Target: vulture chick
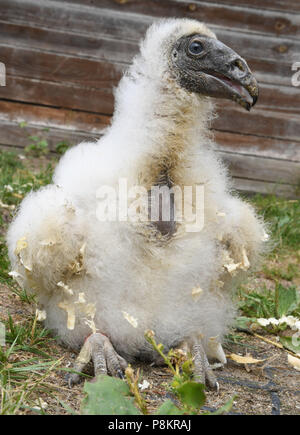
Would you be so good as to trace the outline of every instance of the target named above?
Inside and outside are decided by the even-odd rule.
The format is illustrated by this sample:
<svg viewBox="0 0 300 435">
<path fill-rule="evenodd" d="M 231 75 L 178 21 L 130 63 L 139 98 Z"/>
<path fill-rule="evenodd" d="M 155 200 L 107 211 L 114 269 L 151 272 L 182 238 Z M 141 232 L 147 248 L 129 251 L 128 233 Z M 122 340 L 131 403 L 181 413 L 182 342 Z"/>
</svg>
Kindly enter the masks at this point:
<svg viewBox="0 0 300 435">
<path fill-rule="evenodd" d="M 196 379 L 216 388 L 217 383 L 207 358 L 216 358 L 225 364 L 226 360 L 221 344 L 222 339 L 235 314 L 231 294 L 235 284 L 258 261 L 266 234 L 252 207 L 232 194 L 226 171 L 214 149 L 209 123 L 213 117 L 213 104 L 210 97 L 233 100 L 249 111 L 259 97 L 257 83 L 244 59 L 217 39 L 214 33 L 198 21 L 186 19 L 169 19 L 156 22 L 149 29 L 132 64 L 121 80 L 115 94 L 115 110 L 111 125 L 96 143 L 83 143 L 69 150 L 61 159 L 54 174 L 53 183 L 26 197 L 9 229 L 7 239 L 14 276 L 22 286 L 36 293 L 39 301 L 38 314 L 66 345 L 81 351 L 74 367 L 80 371 L 89 360 L 93 360 L 95 372 L 121 376 L 126 364 L 137 359 L 159 363 L 159 358 L 143 336 L 146 330 L 152 331 L 167 350 L 186 343 L 194 357 Z M 164 206 L 162 191 L 171 190 L 168 206 Z M 71 375 L 70 382 L 78 381 L 78 375 Z M 169 206 L 170 217 L 162 216 Z M 180 213 L 181 208 L 190 209 L 190 213 Z"/>
</svg>

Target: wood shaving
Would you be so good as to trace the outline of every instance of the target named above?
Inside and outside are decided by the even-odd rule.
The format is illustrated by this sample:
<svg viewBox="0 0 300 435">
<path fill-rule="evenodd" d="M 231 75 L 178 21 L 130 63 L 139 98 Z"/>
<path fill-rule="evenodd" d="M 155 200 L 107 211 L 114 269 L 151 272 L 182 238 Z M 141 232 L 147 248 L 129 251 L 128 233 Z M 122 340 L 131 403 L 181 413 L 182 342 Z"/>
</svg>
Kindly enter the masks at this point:
<svg viewBox="0 0 300 435">
<path fill-rule="evenodd" d="M 196 301 L 199 299 L 203 292 L 203 291 L 199 285 L 198 287 L 194 287 L 192 290 L 191 294 L 193 299 Z"/>
<path fill-rule="evenodd" d="M 28 244 L 26 238 L 26 236 L 25 236 L 21 238 L 17 241 L 17 242 L 15 250 L 15 254 L 17 257 L 20 263 L 26 270 L 30 272 L 32 271 L 32 267 L 31 263 L 28 258 L 26 260 L 26 249 L 28 248 Z"/>
<path fill-rule="evenodd" d="M 28 245 L 26 240 L 26 236 L 24 236 L 17 241 L 15 251 L 15 255 L 18 256 L 22 250 L 27 248 Z"/>
<path fill-rule="evenodd" d="M 91 303 L 86 303 L 88 304 L 82 304 L 81 308 L 80 306 L 80 311 L 81 311 L 87 316 L 92 318 L 90 319 L 93 319 L 95 315 L 96 311 L 96 307 L 95 304 Z"/>
<path fill-rule="evenodd" d="M 74 303 L 80 304 L 84 304 L 86 303 L 85 294 L 82 292 L 80 292 L 78 296 L 78 300 Z"/>
<path fill-rule="evenodd" d="M 242 251 L 242 259 L 241 268 L 244 270 L 248 270 L 250 266 L 250 263 L 248 258 L 247 255 L 245 248 L 243 246 Z"/>
<path fill-rule="evenodd" d="M 288 363 L 293 366 L 294 369 L 298 371 L 300 371 L 300 354 L 299 357 L 295 357 L 289 354 L 288 355 Z"/>
<path fill-rule="evenodd" d="M 97 332 L 96 331 L 96 326 L 94 322 L 94 318 L 96 313 L 96 307 L 94 303 L 87 303 L 86 300 L 84 292 L 80 292 L 78 296 L 78 300 L 74 302 L 78 307 L 81 313 L 82 313 L 86 316 L 84 319 L 85 324 L 90 327 L 93 333 Z"/>
<path fill-rule="evenodd" d="M 85 324 L 88 326 L 89 326 L 93 333 L 96 333 L 97 331 L 97 330 L 94 320 L 90 319 L 86 319 L 88 318 L 84 319 Z"/>
<path fill-rule="evenodd" d="M 234 262 L 230 263 L 224 264 L 224 268 L 233 276 L 235 275 L 237 269 L 239 269 L 241 267 L 242 263 L 235 263 Z"/>
<path fill-rule="evenodd" d="M 68 317 L 67 324 L 67 329 L 74 329 L 76 316 L 76 309 L 80 311 L 84 316 L 83 320 L 91 329 L 94 334 L 96 331 L 96 327 L 94 322 L 94 318 L 96 313 L 96 307 L 94 303 L 88 303 L 87 304 L 84 291 L 78 294 L 78 300 L 72 302 L 65 300 L 59 303 L 57 307 L 64 309 L 67 313 Z M 74 291 L 70 287 L 62 282 L 57 283 L 58 287 L 62 287 L 67 296 L 74 296 Z"/>
<path fill-rule="evenodd" d="M 223 267 L 233 276 L 235 275 L 238 269 L 244 270 L 245 271 L 249 269 L 250 265 L 250 264 L 245 248 L 243 247 L 241 251 L 241 254 L 242 258 L 240 262 L 235 263 L 234 259 L 230 256 L 228 251 L 223 252 L 223 260 L 224 262 Z"/>
<path fill-rule="evenodd" d="M 75 308 L 74 304 L 67 302 L 69 301 L 64 300 L 58 304 L 58 307 L 66 311 L 67 315 L 67 327 L 69 330 L 73 330 L 75 326 L 75 318 L 76 320 L 75 313 Z"/>
<path fill-rule="evenodd" d="M 84 243 L 80 249 L 78 254 L 74 262 L 69 265 L 68 268 L 71 272 L 73 274 L 77 275 L 81 273 L 84 269 L 84 267 L 83 260 L 86 247 L 86 243 Z"/>
<path fill-rule="evenodd" d="M 10 276 L 22 287 L 24 282 L 24 278 L 25 279 L 23 275 L 16 271 L 11 271 L 7 274 Z"/>
<path fill-rule="evenodd" d="M 43 321 L 47 318 L 47 314 L 45 310 L 41 310 L 37 308 L 36 311 L 37 322 L 38 321 Z"/>
<path fill-rule="evenodd" d="M 46 239 L 38 243 L 41 245 L 44 246 L 52 246 L 56 244 L 57 242 L 58 241 L 48 238 L 50 239 Z"/>
<path fill-rule="evenodd" d="M 233 259 L 230 256 L 228 251 L 223 251 L 223 267 L 233 276 L 238 268 L 241 266 L 241 263 L 235 263 Z"/>
<path fill-rule="evenodd" d="M 242 356 L 233 353 L 229 355 L 228 354 L 228 358 L 238 363 L 245 364 L 257 364 L 265 361 L 265 359 L 256 359 L 251 356 L 252 355 Z"/>
<path fill-rule="evenodd" d="M 57 283 L 57 286 L 62 288 L 64 291 L 66 295 L 71 296 L 74 294 L 73 290 L 67 285 L 61 281 Z"/>
<path fill-rule="evenodd" d="M 132 316 L 126 312 L 124 311 L 122 311 L 124 318 L 135 328 L 137 328 L 138 324 L 138 323 L 137 319 Z"/>
</svg>

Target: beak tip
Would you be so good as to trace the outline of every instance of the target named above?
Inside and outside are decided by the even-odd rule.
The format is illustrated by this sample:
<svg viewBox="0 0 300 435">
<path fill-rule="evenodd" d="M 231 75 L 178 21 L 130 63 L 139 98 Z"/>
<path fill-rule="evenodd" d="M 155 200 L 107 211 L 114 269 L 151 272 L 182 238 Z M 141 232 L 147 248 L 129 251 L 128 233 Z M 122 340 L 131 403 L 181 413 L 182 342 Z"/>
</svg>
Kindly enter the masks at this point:
<svg viewBox="0 0 300 435">
<path fill-rule="evenodd" d="M 245 109 L 249 112 L 250 112 L 252 107 L 253 107 L 253 105 L 247 102 L 244 104 Z"/>
<path fill-rule="evenodd" d="M 254 96 L 252 97 L 253 99 L 252 107 L 254 107 L 257 102 L 258 98 L 258 96 Z"/>
</svg>

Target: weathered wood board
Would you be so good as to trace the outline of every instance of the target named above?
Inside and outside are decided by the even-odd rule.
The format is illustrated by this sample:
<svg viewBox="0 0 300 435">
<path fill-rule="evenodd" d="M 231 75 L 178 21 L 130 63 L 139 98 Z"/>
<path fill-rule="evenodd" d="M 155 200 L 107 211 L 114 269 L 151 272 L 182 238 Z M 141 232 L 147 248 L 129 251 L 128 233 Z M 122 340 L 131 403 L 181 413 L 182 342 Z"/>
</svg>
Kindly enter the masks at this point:
<svg viewBox="0 0 300 435">
<path fill-rule="evenodd" d="M 218 111 L 219 115 L 212 124 L 219 150 L 235 179 L 236 188 L 249 191 L 270 192 L 292 197 L 299 195 L 300 173 L 300 87 L 292 86 L 292 65 L 300 59 L 300 2 L 296 0 L 207 0 L 203 1 L 169 0 L 48 0 L 0 0 L 0 61 L 5 63 L 7 72 L 6 87 L 0 87 L 0 145 L 22 147 L 28 145 L 28 136 L 34 133 L 47 138 L 52 149 L 63 139 L 73 144 L 88 138 L 98 138 L 109 123 L 114 106 L 113 89 L 138 49 L 139 41 L 150 24 L 159 17 L 191 17 L 207 22 L 217 34 L 220 39 L 245 57 L 258 78 L 261 92 L 259 102 L 250 114 L 229 102 L 222 102 Z M 18 126 L 21 121 L 26 121 L 28 126 L 24 129 Z"/>
</svg>

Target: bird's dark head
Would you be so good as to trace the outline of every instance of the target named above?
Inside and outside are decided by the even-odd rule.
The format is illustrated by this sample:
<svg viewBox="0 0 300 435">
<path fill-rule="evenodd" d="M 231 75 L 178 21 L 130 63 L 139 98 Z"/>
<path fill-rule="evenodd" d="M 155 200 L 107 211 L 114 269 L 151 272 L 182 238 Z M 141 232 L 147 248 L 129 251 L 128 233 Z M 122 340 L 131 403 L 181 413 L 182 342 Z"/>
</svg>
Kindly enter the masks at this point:
<svg viewBox="0 0 300 435">
<path fill-rule="evenodd" d="M 241 57 L 233 50 L 215 38 L 199 33 L 195 33 L 183 36 L 176 40 L 171 48 L 170 61 L 171 67 L 175 75 L 176 80 L 181 87 L 191 92 L 207 96 L 218 98 L 223 98 L 233 100 L 249 111 L 255 104 L 258 98 L 258 85 L 256 80 L 245 60 Z"/>
</svg>

